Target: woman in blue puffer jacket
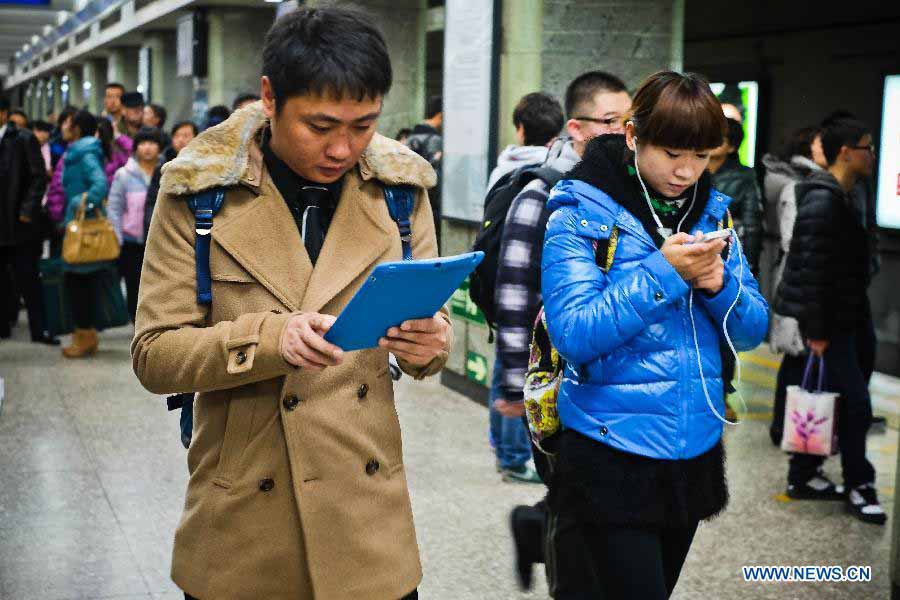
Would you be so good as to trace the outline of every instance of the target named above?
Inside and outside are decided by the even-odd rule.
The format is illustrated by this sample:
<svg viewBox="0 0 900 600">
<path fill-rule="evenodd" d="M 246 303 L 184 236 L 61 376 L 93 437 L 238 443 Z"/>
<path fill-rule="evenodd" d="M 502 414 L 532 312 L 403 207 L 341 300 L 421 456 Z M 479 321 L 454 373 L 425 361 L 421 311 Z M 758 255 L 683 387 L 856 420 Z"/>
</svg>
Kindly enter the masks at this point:
<svg viewBox="0 0 900 600">
<path fill-rule="evenodd" d="M 736 240 L 705 239 L 701 236 L 729 226 L 728 198 L 711 188 L 706 170 L 711 150 L 721 144 L 726 126 L 721 107 L 705 80 L 695 75 L 664 72 L 650 77 L 637 91 L 625 135 L 602 136 L 590 142 L 582 161 L 552 191 L 548 204 L 552 210 L 542 258 L 542 292 L 549 335 L 567 365 L 557 404 L 563 429 L 558 442 L 557 467 L 551 487 L 548 562 L 557 598 L 667 598 L 672 592 L 699 522 L 718 514 L 728 501 L 721 439 L 724 419 L 723 355 L 757 346 L 766 333 L 768 309 Z M 608 273 L 597 249 L 615 253 Z"/>
</svg>

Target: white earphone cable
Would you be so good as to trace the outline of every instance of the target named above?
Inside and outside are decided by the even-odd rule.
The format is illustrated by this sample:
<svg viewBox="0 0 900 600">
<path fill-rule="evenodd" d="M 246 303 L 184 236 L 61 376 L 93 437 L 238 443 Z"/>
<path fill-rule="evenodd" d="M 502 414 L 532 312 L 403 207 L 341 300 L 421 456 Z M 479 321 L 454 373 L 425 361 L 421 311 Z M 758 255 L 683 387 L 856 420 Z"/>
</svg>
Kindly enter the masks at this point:
<svg viewBox="0 0 900 600">
<path fill-rule="evenodd" d="M 742 376 L 740 360 L 727 329 L 727 322 L 728 318 L 738 302 L 743 291 L 744 262 L 742 257 L 743 253 L 740 241 L 733 228 L 728 228 L 738 250 L 739 269 L 738 278 L 738 290 L 737 295 L 724 316 L 722 323 L 723 334 L 730 349 L 735 359 L 738 387 L 737 392 L 743 412 L 747 413 L 747 407 L 740 389 L 740 385 Z M 735 425 L 740 423 L 729 421 L 716 410 L 710 397 L 701 360 L 696 324 L 693 309 L 694 290 L 691 286 L 689 297 L 689 312 L 697 361 L 702 387 L 707 404 L 712 413 L 724 424 Z M 652 205 L 647 188 L 640 174 L 637 157 L 637 144 L 634 137 L 635 169 L 639 181 L 652 216 L 662 234 L 664 227 Z M 679 232 L 686 218 L 692 212 L 696 199 L 699 182 L 694 185 L 693 197 L 690 207 L 677 226 L 676 233 Z M 731 252 L 727 257 L 731 260 Z M 725 383 L 723 379 L 723 388 Z"/>
</svg>

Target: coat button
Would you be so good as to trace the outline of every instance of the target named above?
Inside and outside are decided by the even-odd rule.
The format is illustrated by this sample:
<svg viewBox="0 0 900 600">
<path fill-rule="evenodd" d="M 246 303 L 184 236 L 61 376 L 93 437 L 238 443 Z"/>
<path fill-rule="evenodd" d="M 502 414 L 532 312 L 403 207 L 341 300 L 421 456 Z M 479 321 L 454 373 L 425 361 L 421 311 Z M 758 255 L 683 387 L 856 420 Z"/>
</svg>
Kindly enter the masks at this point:
<svg viewBox="0 0 900 600">
<path fill-rule="evenodd" d="M 258 486 L 261 492 L 269 492 L 274 489 L 275 483 L 273 479 L 269 478 L 265 478 L 260 480 Z"/>
<path fill-rule="evenodd" d="M 368 393 L 369 389 L 368 385 L 364 383 L 364 384 L 360 385 L 357 391 L 357 396 L 360 400 L 366 397 Z"/>
<path fill-rule="evenodd" d="M 297 407 L 300 402 L 300 398 L 294 394 L 289 396 L 285 397 L 283 401 L 283 405 L 286 410 L 292 411 Z"/>
<path fill-rule="evenodd" d="M 608 428 L 605 426 L 601 426 L 599 432 L 601 436 L 606 436 L 608 433 Z"/>
<path fill-rule="evenodd" d="M 608 230 L 610 228 L 606 225 L 601 225 L 600 228 L 600 230 L 604 232 Z"/>
<path fill-rule="evenodd" d="M 236 353 L 235 359 L 237 364 L 240 365 L 244 364 L 247 360 L 247 356 L 245 352 L 241 351 L 240 351 Z"/>
<path fill-rule="evenodd" d="M 372 459 L 367 463 L 365 468 L 367 475 L 372 476 L 376 474 L 380 468 L 380 463 L 376 459 Z"/>
<path fill-rule="evenodd" d="M 582 227 L 587 227 L 589 223 L 588 222 L 587 220 L 581 220 L 580 224 L 581 224 Z"/>
<path fill-rule="evenodd" d="M 662 301 L 664 297 L 664 295 L 661 291 L 657 291 L 654 295 L 654 299 L 657 301 Z"/>
</svg>

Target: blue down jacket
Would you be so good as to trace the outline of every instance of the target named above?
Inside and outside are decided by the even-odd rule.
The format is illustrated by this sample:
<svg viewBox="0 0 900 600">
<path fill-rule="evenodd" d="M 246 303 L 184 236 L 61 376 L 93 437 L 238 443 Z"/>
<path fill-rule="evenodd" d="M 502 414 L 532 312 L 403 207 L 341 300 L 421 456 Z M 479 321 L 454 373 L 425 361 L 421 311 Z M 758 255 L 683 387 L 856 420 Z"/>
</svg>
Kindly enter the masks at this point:
<svg viewBox="0 0 900 600">
<path fill-rule="evenodd" d="M 547 227 L 542 262 L 542 290 L 549 335 L 568 365 L 557 401 L 562 425 L 622 451 L 660 459 L 689 459 L 711 449 L 721 437 L 723 424 L 710 410 L 702 387 L 689 310 L 690 287 L 666 260 L 638 219 L 603 191 L 580 180 L 562 180 L 553 190 L 547 204 L 553 212 Z M 720 346 L 723 318 L 739 293 L 738 273 L 743 262 L 743 291 L 728 320 L 728 332 L 738 352 L 752 349 L 762 342 L 767 329 L 768 307 L 743 256 L 734 245 L 725 266 L 724 288 L 714 296 L 695 290 L 693 309 L 702 366 L 710 399 L 718 414 L 725 415 Z M 724 217 L 731 199 L 711 188 L 706 207 L 692 231 L 713 231 Z M 615 226 L 618 237 L 612 269 L 606 274 L 597 265 L 591 240 L 608 239 Z"/>
</svg>

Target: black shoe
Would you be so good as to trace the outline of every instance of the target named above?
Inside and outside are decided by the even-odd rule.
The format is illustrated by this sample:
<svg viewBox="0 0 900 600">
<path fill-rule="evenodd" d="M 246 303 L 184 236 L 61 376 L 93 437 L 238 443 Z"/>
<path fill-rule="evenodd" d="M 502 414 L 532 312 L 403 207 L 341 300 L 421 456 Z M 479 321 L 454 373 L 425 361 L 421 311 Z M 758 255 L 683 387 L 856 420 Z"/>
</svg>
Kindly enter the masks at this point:
<svg viewBox="0 0 900 600">
<path fill-rule="evenodd" d="M 45 332 L 39 337 L 32 337 L 32 343 L 38 343 L 47 345 L 52 346 L 60 346 L 60 341 L 56 338 L 51 336 Z"/>
<path fill-rule="evenodd" d="M 869 483 L 851 489 L 847 497 L 847 508 L 849 512 L 859 519 L 865 522 L 880 525 L 885 525 L 887 518 L 886 513 L 878 501 L 876 491 L 874 485 Z"/>
<path fill-rule="evenodd" d="M 793 499 L 800 500 L 812 500 L 831 501 L 844 500 L 846 496 L 843 486 L 838 486 L 828 479 L 820 469 L 816 476 L 811 478 L 803 484 L 789 484 L 787 488 L 787 496 Z"/>
<path fill-rule="evenodd" d="M 542 561 L 543 542 L 541 520 L 536 520 L 534 514 L 535 508 L 527 505 L 518 505 L 511 511 L 510 522 L 515 554 L 515 567 L 517 578 L 520 588 L 524 591 L 530 590 L 532 586 L 532 565 Z"/>
</svg>

